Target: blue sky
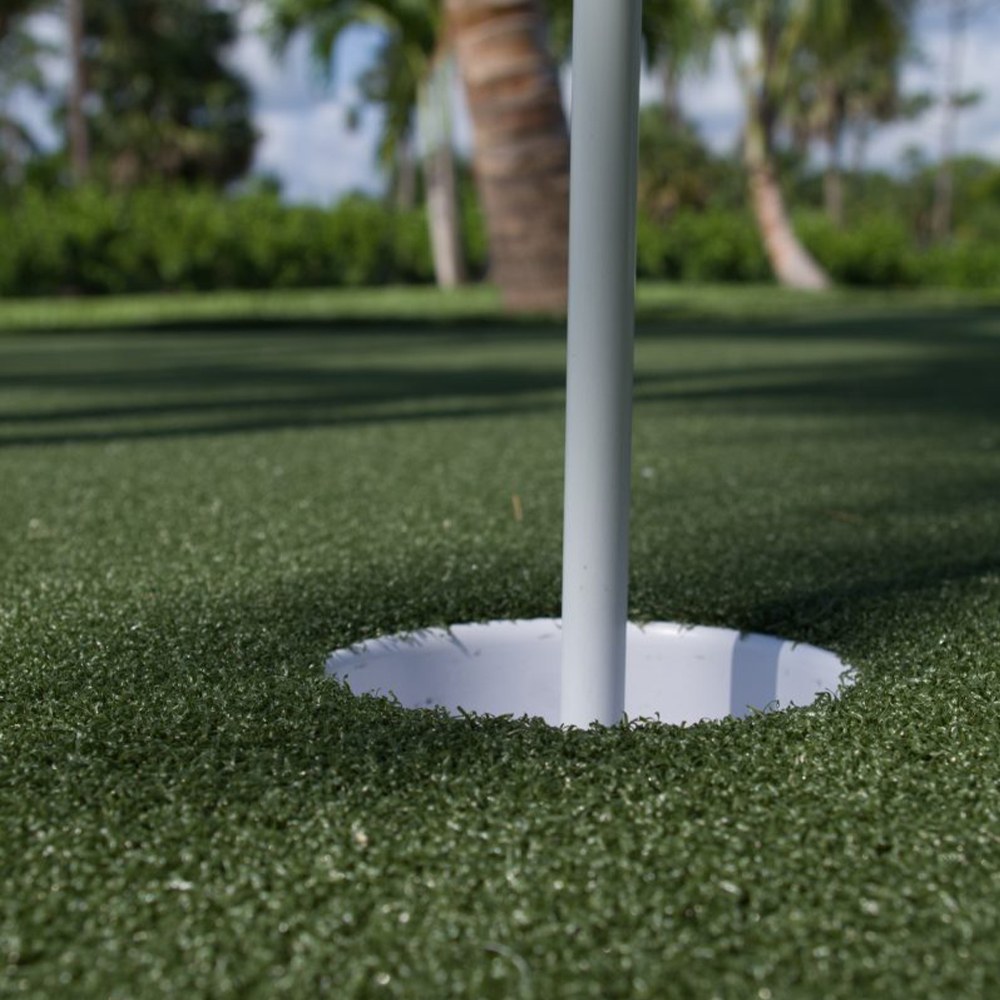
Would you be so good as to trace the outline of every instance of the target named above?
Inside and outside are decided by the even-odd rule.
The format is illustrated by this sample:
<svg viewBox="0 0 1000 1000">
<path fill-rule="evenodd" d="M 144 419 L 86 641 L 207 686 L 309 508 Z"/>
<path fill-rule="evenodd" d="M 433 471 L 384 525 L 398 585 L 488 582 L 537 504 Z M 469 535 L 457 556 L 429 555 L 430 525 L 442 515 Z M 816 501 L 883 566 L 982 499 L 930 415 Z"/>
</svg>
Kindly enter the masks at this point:
<svg viewBox="0 0 1000 1000">
<path fill-rule="evenodd" d="M 349 127 L 350 111 L 358 105 L 354 80 L 370 64 L 380 38 L 374 29 L 356 29 L 345 34 L 336 52 L 334 79 L 326 83 L 310 61 L 304 39 L 297 39 L 282 58 L 277 57 L 259 33 L 260 14 L 252 6 L 245 15 L 245 31 L 231 58 L 252 84 L 261 139 L 255 168 L 279 176 L 287 196 L 292 200 L 329 201 L 352 189 L 378 190 L 382 183 L 373 157 L 379 121 L 374 111 L 363 113 L 358 127 Z M 977 152 L 1000 160 L 1000 76 L 992 62 L 1000 46 L 1000 15 L 982 16 L 967 37 L 964 88 L 982 90 L 985 99 L 963 115 L 960 140 L 963 151 Z M 725 54 L 720 48 L 706 73 L 687 79 L 682 90 L 684 108 L 713 147 L 724 150 L 737 140 L 741 117 L 737 86 Z M 907 82 L 914 89 L 940 93 L 943 61 L 947 46 L 942 0 L 926 0 L 918 24 L 917 42 L 925 58 L 907 71 Z M 905 149 L 920 145 L 932 159 L 940 141 L 940 112 L 934 109 L 917 122 L 882 129 L 872 138 L 869 161 L 885 168 L 898 165 Z M 43 137 L 47 132 L 44 109 L 27 100 L 22 109 Z M 469 148 L 469 124 L 461 106 L 456 117 L 456 141 L 460 148 Z M 643 82 L 643 99 L 654 100 L 658 94 L 656 80 L 647 76 Z M 57 41 L 60 27 L 51 21 L 40 28 Z M 54 83 L 66 74 L 58 61 L 50 68 Z M 982 0 L 985 12 L 997 6 L 997 0 Z"/>
</svg>

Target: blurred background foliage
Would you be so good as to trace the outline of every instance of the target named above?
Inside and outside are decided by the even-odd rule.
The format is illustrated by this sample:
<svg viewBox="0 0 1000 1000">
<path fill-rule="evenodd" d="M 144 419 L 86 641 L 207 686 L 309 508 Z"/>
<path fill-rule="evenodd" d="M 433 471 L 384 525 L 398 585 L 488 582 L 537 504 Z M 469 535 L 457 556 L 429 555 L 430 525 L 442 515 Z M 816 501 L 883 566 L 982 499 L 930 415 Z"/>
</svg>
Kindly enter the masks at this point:
<svg viewBox="0 0 1000 1000">
<path fill-rule="evenodd" d="M 358 22 L 377 26 L 384 37 L 375 62 L 358 82 L 364 108 L 378 109 L 383 127 L 374 165 L 384 175 L 384 196 L 351 194 L 332 206 L 289 204 L 274 179 L 251 174 L 256 137 L 251 89 L 225 58 L 240 30 L 239 6 L 193 0 L 0 0 L 0 295 L 102 294 L 151 290 L 358 285 L 438 281 L 442 286 L 490 278 L 494 220 L 483 208 L 483 152 L 478 138 L 468 155 L 454 149 L 451 106 L 461 74 L 463 16 L 503 17 L 503 5 L 487 0 L 268 0 L 265 32 L 278 53 L 299 33 L 308 35 L 316 64 L 329 72 L 342 32 Z M 642 111 L 639 192 L 639 276 L 678 281 L 797 281 L 791 257 L 837 284 L 1000 287 L 1000 164 L 961 155 L 954 137 L 962 111 L 982 96 L 962 91 L 961 38 L 974 26 L 975 0 L 934 0 L 947 14 L 952 43 L 938 93 L 912 93 L 903 86 L 904 68 L 922 58 L 913 34 L 917 0 L 645 0 L 645 65 L 660 83 L 661 100 Z M 744 126 L 741 142 L 729 153 L 713 151 L 685 115 L 680 81 L 703 70 L 719 47 L 729 51 L 742 83 Z M 914 151 L 897 170 L 874 169 L 866 158 L 873 134 L 890 123 L 920 116 L 936 105 L 944 123 L 940 149 Z M 11 95 L 25 89 L 53 90 L 46 59 L 68 66 L 68 80 L 50 100 L 62 143 L 44 150 L 11 110 Z M 572 63 L 571 0 L 524 0 L 517 6 L 536 20 L 554 66 Z M 57 51 L 33 30 L 39 14 L 66 20 L 66 51 Z M 764 224 L 757 200 L 762 186 L 771 185 L 785 215 L 777 230 Z M 529 212 L 524 231 L 534 238 Z"/>
</svg>

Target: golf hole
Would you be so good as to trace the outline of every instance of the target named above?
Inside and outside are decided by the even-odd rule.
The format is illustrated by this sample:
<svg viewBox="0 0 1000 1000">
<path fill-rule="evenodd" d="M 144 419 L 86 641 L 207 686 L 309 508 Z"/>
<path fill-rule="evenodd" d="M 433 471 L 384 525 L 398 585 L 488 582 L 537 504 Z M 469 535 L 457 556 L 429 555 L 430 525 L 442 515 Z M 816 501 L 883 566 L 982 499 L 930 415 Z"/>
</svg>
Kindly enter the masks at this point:
<svg viewBox="0 0 1000 1000">
<path fill-rule="evenodd" d="M 538 619 L 461 625 L 375 639 L 333 653 L 327 663 L 327 673 L 347 683 L 352 693 L 395 697 L 405 708 L 443 707 L 455 715 L 460 710 L 479 714 L 540 717 L 552 725 L 559 725 L 562 631 L 558 619 Z M 836 695 L 843 684 L 850 683 L 847 666 L 833 653 L 806 644 L 714 627 L 689 627 L 668 622 L 627 626 L 625 711 L 628 716 L 677 725 L 811 704 L 823 691 Z"/>
</svg>

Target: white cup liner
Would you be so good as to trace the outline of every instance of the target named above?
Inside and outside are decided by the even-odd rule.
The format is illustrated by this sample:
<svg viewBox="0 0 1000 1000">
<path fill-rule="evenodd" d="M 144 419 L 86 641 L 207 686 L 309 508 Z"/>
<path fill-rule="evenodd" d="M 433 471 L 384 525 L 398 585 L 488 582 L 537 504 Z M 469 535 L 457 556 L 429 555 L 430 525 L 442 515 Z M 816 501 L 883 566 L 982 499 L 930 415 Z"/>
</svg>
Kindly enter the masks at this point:
<svg viewBox="0 0 1000 1000">
<path fill-rule="evenodd" d="M 479 714 L 541 717 L 550 724 L 559 725 L 562 629 L 556 618 L 459 625 L 370 640 L 332 654 L 326 665 L 327 673 L 347 683 L 354 694 L 392 695 L 406 708 L 441 706 L 456 715 L 459 709 Z M 822 691 L 837 694 L 842 684 L 850 683 L 847 666 L 834 654 L 811 645 L 720 628 L 660 623 L 628 624 L 625 711 L 629 718 L 653 719 L 668 724 L 692 723 L 810 704 Z"/>
</svg>

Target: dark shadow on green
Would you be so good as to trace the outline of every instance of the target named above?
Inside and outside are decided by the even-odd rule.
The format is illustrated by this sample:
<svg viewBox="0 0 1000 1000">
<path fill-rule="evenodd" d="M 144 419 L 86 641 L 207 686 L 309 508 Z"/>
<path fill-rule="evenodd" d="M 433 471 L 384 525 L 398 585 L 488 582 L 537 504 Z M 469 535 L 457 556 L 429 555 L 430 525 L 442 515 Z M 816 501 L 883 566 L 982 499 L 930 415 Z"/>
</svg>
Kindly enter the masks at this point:
<svg viewBox="0 0 1000 1000">
<path fill-rule="evenodd" d="M 12 345 L 0 375 L 0 389 L 65 391 L 78 397 L 71 405 L 0 413 L 0 447 L 168 438 L 405 421 L 491 417 L 559 409 L 565 377 L 561 361 L 462 365 L 460 352 L 495 338 L 507 345 L 562 338 L 558 325 L 490 319 L 477 328 L 466 317 L 451 323 L 420 319 L 387 323 L 360 320 L 303 325 L 306 336 L 280 334 L 300 327 L 288 323 L 233 327 L 221 337 L 206 336 L 204 324 L 193 325 L 185 337 L 124 333 L 60 336 L 43 345 L 38 335 L 0 339 L 0 350 Z M 645 405 L 704 404 L 716 413 L 757 414 L 933 415 L 943 417 L 1000 419 L 1000 338 L 986 320 L 1000 319 L 1000 310 L 967 308 L 942 314 L 895 313 L 843 319 L 819 313 L 810 321 L 670 319 L 640 325 L 639 338 L 684 338 L 686 348 L 705 340 L 705 363 L 697 368 L 642 367 L 636 377 L 637 420 Z M 848 340 L 920 348 L 913 357 L 754 364 L 712 364 L 714 343 L 775 353 L 774 343 Z M 414 364 L 424 349 L 455 351 L 456 363 L 444 368 Z M 415 335 L 413 345 L 394 359 L 400 343 L 375 334 Z M 352 338 L 346 354 L 337 337 Z"/>
<path fill-rule="evenodd" d="M 565 339 L 566 319 L 558 316 L 506 315 L 496 312 L 402 316 L 398 312 L 296 316 L 268 316 L 250 312 L 217 318 L 201 317 L 124 321 L 111 320 L 103 327 L 90 322 L 0 326 L 0 336 L 50 336 L 74 338 L 96 335 L 134 340 L 141 337 L 167 335 L 194 338 L 217 335 L 253 338 L 270 338 L 283 335 L 312 338 L 437 336 L 453 340 Z M 849 302 L 814 305 L 807 303 L 778 305 L 773 314 L 755 310 L 746 315 L 733 314 L 721 317 L 691 304 L 640 305 L 637 312 L 637 334 L 641 339 L 691 335 L 727 339 L 736 336 L 765 336 L 769 339 L 816 337 L 843 340 L 937 339 L 943 337 L 980 336 L 985 325 L 1000 323 L 1000 306 L 986 304 L 927 307 L 885 305 L 881 307 Z"/>
</svg>

